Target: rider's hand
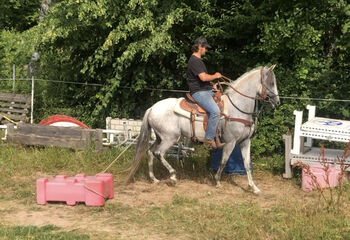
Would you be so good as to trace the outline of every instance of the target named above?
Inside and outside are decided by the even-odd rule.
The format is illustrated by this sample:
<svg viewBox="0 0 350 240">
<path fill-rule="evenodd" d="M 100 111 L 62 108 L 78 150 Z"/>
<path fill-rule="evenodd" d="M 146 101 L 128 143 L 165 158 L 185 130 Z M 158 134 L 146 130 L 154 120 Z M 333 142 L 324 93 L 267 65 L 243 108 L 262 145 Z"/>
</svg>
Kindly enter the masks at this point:
<svg viewBox="0 0 350 240">
<path fill-rule="evenodd" d="M 217 72 L 214 74 L 215 78 L 222 78 L 222 77 L 221 73 Z"/>
</svg>

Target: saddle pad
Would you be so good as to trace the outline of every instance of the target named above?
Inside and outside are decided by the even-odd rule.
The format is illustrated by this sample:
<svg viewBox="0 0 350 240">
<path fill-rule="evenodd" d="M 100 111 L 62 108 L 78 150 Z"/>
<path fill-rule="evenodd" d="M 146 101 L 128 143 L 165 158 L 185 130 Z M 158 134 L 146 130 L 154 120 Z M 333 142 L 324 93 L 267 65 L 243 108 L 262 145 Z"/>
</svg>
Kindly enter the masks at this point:
<svg viewBox="0 0 350 240">
<path fill-rule="evenodd" d="M 189 119 L 191 118 L 191 113 L 185 110 L 180 107 L 180 102 L 185 98 L 179 98 L 176 103 L 174 110 L 174 112 L 183 116 Z M 196 115 L 195 118 L 196 121 L 203 121 L 204 115 Z M 224 113 L 227 114 L 227 109 L 226 105 L 228 104 L 225 104 L 224 107 Z M 221 100 L 225 100 L 225 98 L 227 98 L 224 94 L 221 98 L 223 99 Z M 224 119 L 224 116 L 223 116 L 219 119 Z"/>
</svg>

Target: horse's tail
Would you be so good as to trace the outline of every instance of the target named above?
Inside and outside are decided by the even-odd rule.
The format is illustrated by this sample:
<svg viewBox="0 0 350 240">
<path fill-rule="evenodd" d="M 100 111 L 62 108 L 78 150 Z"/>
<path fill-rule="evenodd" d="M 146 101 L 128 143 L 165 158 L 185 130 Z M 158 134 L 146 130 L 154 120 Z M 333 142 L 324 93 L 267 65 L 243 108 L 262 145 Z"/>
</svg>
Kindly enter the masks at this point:
<svg viewBox="0 0 350 240">
<path fill-rule="evenodd" d="M 147 149 L 149 144 L 149 142 L 151 135 L 151 128 L 149 125 L 148 120 L 148 116 L 151 111 L 150 107 L 146 112 L 143 119 L 141 128 L 140 132 L 136 146 L 134 158 L 131 168 L 131 169 L 127 177 L 127 179 L 125 183 L 128 184 L 132 179 L 138 168 L 143 156 Z"/>
</svg>

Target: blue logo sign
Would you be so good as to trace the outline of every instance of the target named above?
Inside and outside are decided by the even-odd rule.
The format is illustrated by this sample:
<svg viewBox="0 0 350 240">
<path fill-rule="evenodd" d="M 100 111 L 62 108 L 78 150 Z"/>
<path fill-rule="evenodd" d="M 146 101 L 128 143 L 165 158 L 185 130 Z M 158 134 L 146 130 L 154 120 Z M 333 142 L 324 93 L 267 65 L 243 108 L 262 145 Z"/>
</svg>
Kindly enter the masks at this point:
<svg viewBox="0 0 350 240">
<path fill-rule="evenodd" d="M 322 125 L 331 126 L 338 126 L 343 124 L 342 122 L 334 120 L 318 120 L 315 122 Z"/>
</svg>

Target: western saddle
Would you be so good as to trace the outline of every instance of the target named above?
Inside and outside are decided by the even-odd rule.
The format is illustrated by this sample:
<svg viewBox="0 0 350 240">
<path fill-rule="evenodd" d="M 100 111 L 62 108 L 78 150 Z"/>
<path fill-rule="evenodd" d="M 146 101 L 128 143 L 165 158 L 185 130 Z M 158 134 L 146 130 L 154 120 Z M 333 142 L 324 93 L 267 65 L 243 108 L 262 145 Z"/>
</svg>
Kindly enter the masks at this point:
<svg viewBox="0 0 350 240">
<path fill-rule="evenodd" d="M 180 103 L 180 108 L 188 112 L 190 112 L 190 118 L 192 126 L 193 136 L 193 141 L 198 141 L 195 131 L 195 117 L 198 116 L 203 116 L 203 125 L 204 131 L 206 130 L 208 122 L 208 116 L 206 110 L 199 106 L 189 93 L 186 93 L 187 100 L 185 97 Z M 224 128 L 221 130 L 221 134 L 223 134 L 225 128 L 228 121 L 234 121 L 239 122 L 245 125 L 246 126 L 251 127 L 254 123 L 250 121 L 245 119 L 231 117 L 224 113 L 224 102 L 221 98 L 222 94 L 223 96 L 223 91 L 220 87 L 220 91 L 216 91 L 215 95 L 213 97 L 214 100 L 218 106 L 219 107 L 221 116 L 224 116 L 225 120 Z M 217 128 L 216 137 L 216 141 L 219 141 L 219 132 Z"/>
<path fill-rule="evenodd" d="M 187 100 L 186 98 L 182 100 L 181 99 L 180 106 L 182 109 L 191 113 L 191 121 L 193 133 L 193 139 L 194 141 L 198 141 L 195 131 L 195 117 L 196 115 L 203 116 L 203 126 L 204 130 L 206 130 L 208 122 L 208 116 L 206 110 L 199 106 L 189 93 L 186 94 Z M 221 114 L 222 115 L 226 115 L 223 113 L 224 107 L 224 101 L 221 100 L 222 93 L 221 91 L 217 91 L 213 97 L 214 100 L 217 104 L 220 110 Z"/>
</svg>

